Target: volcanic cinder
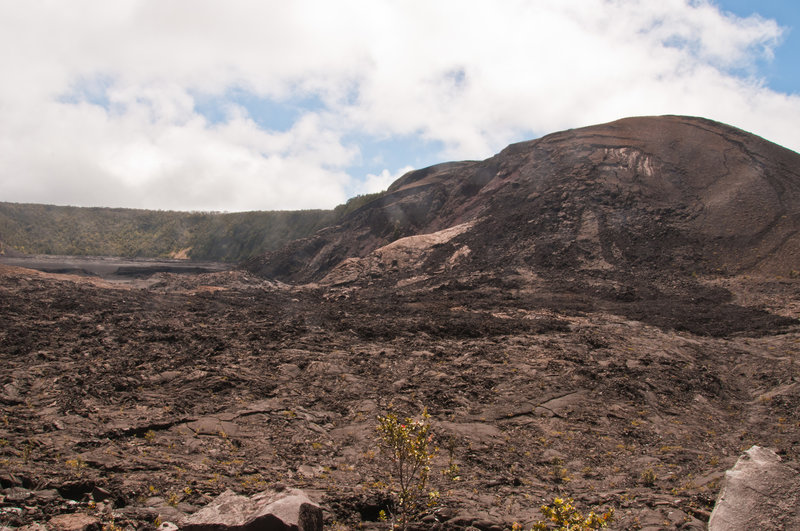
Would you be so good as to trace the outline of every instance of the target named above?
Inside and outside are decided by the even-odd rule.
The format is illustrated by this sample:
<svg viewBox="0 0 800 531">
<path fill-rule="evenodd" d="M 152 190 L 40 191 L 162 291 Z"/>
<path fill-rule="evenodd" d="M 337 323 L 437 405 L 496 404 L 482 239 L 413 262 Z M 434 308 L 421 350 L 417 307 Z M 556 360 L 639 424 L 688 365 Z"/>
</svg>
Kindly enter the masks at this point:
<svg viewBox="0 0 800 531">
<path fill-rule="evenodd" d="M 406 174 L 379 197 L 332 226 L 233 271 L 189 276 L 160 273 L 145 281 L 122 283 L 8 267 L 0 268 L 0 442 L 1 524 L 19 526 L 74 511 L 135 528 L 192 513 L 226 488 L 248 495 L 278 483 L 302 489 L 326 509 L 326 524 L 380 529 L 376 514 L 386 503 L 387 468 L 376 448 L 375 417 L 390 410 L 413 416 L 428 408 L 439 452 L 432 465 L 442 504 L 420 527 L 500 529 L 540 519 L 538 507 L 555 496 L 573 497 L 582 509 L 614 506 L 619 529 L 704 529 L 725 470 L 753 443 L 775 449 L 788 463 L 800 461 L 800 332 L 796 318 L 800 305 L 800 155 L 740 130 L 696 117 L 633 118 L 559 133 L 509 147 L 486 161 L 446 163 Z"/>
</svg>

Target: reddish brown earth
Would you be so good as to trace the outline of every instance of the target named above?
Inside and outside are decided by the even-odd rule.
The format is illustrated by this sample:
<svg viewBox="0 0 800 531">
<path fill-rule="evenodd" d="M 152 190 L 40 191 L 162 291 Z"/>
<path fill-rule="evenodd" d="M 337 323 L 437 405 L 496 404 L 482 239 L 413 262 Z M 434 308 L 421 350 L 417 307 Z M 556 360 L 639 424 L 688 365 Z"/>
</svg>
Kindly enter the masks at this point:
<svg viewBox="0 0 800 531">
<path fill-rule="evenodd" d="M 0 525 L 21 526 L 68 513 L 93 514 L 105 524 L 143 528 L 196 510 L 226 488 L 249 494 L 279 483 L 302 489 L 325 507 L 328 527 L 381 528 L 374 519 L 385 504 L 386 464 L 376 450 L 376 417 L 391 410 L 414 416 L 427 407 L 440 451 L 432 464 L 442 503 L 418 527 L 502 529 L 540 519 L 538 506 L 556 496 L 574 497 L 579 508 L 615 507 L 617 529 L 703 529 L 725 471 L 753 443 L 773 448 L 789 463 L 800 463 L 800 327 L 800 288 L 795 261 L 800 156 L 726 126 L 695 118 L 635 119 L 558 134 L 511 147 L 490 161 L 444 165 L 406 175 L 383 197 L 311 239 L 248 265 L 251 270 L 198 275 L 161 274 L 128 285 L 0 265 Z M 457 464 L 458 478 L 439 472 Z"/>
</svg>

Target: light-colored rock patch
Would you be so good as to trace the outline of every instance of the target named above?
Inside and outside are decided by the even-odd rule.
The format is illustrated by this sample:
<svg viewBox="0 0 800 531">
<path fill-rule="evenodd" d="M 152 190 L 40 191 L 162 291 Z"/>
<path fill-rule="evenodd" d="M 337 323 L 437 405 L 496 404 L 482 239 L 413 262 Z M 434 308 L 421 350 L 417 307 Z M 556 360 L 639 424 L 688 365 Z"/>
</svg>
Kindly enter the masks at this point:
<svg viewBox="0 0 800 531">
<path fill-rule="evenodd" d="M 435 246 L 444 244 L 473 227 L 476 221 L 470 221 L 434 233 L 415 235 L 399 239 L 375 250 L 365 257 L 361 258 L 347 258 L 322 279 L 321 284 L 335 285 L 352 282 L 366 275 L 381 273 L 393 270 L 405 270 L 412 269 L 421 265 Z M 469 247 L 463 246 L 456 251 L 449 259 L 447 263 L 451 266 L 471 253 Z"/>
<path fill-rule="evenodd" d="M 772 450 L 754 445 L 740 457 L 733 469 L 727 471 L 722 488 L 708 525 L 709 531 L 742 531 L 760 529 L 800 529 L 800 478 L 795 470 L 781 462 L 781 458 Z"/>
</svg>

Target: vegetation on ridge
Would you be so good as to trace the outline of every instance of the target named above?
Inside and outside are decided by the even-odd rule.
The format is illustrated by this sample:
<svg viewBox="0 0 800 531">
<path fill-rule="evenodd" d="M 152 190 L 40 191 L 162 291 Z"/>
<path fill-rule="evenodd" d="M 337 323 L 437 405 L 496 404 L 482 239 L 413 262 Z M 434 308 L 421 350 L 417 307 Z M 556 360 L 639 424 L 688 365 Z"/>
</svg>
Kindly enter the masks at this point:
<svg viewBox="0 0 800 531">
<path fill-rule="evenodd" d="M 93 208 L 0 202 L 0 240 L 6 246 L 28 254 L 165 258 L 187 258 L 198 260 L 237 262 L 281 247 L 290 241 L 305 237 L 343 217 L 382 194 L 368 194 L 354 197 L 332 210 L 262 211 L 232 213 L 163 211 L 114 208 Z"/>
</svg>

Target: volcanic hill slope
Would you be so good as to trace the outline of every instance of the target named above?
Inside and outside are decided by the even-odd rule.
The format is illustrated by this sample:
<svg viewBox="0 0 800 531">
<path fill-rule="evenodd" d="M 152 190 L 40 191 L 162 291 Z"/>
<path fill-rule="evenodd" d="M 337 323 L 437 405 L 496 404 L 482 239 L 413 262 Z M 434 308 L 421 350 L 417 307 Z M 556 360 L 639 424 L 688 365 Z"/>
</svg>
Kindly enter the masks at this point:
<svg viewBox="0 0 800 531">
<path fill-rule="evenodd" d="M 705 119 L 667 116 L 623 119 L 616 122 L 553 134 L 540 139 L 513 145 L 486 161 L 449 163 L 411 172 L 394 183 L 385 195 L 346 217 L 343 222 L 246 264 L 247 269 L 261 276 L 296 283 L 392 285 L 501 282 L 526 286 L 535 277 L 537 292 L 584 294 L 586 308 L 607 308 L 644 321 L 720 335 L 741 327 L 758 328 L 764 315 L 725 306 L 730 294 L 698 285 L 693 276 L 703 273 L 720 274 L 762 273 L 789 276 L 800 263 L 800 158 L 798 154 L 737 129 Z M 669 298 L 687 306 L 678 312 L 657 308 Z"/>
<path fill-rule="evenodd" d="M 725 471 L 752 443 L 774 448 L 789 462 L 800 462 L 800 282 L 797 278 L 800 216 L 800 155 L 728 126 L 694 117 L 631 118 L 513 145 L 487 161 L 450 163 L 406 174 L 383 195 L 318 233 L 246 264 L 246 269 L 191 277 L 162 273 L 141 284 L 118 284 L 7 267 L 0 268 L 0 496 L 0 526 L 44 522 L 58 513 L 79 512 L 119 526 L 145 527 L 195 511 L 226 488 L 249 494 L 279 483 L 303 489 L 326 508 L 326 523 L 344 528 L 387 528 L 375 519 L 386 503 L 387 466 L 376 449 L 376 416 L 391 410 L 410 416 L 428 408 L 439 453 L 434 460 L 432 486 L 442 494 L 441 506 L 423 518 L 421 529 L 509 529 L 514 521 L 530 524 L 541 517 L 537 507 L 556 496 L 574 497 L 579 508 L 615 507 L 617 529 L 703 529 Z"/>
<path fill-rule="evenodd" d="M 448 163 L 408 173 L 392 185 L 384 196 L 365 206 L 338 225 L 251 264 L 251 269 L 274 278 L 296 282 L 318 281 L 345 258 L 362 257 L 398 237 L 434 232 L 470 221 L 474 223 L 450 243 L 454 251 L 465 244 L 473 251 L 459 265 L 460 271 L 474 271 L 503 264 L 509 267 L 564 268 L 593 271 L 638 269 L 707 272 L 759 271 L 786 274 L 800 256 L 800 240 L 796 238 L 800 220 L 800 166 L 796 153 L 731 127 L 697 117 L 628 118 L 611 123 L 553 134 L 537 140 L 512 145 L 493 157 L 481 162 Z M 450 257 L 440 253 L 426 262 L 426 271 L 441 269 Z"/>
</svg>

